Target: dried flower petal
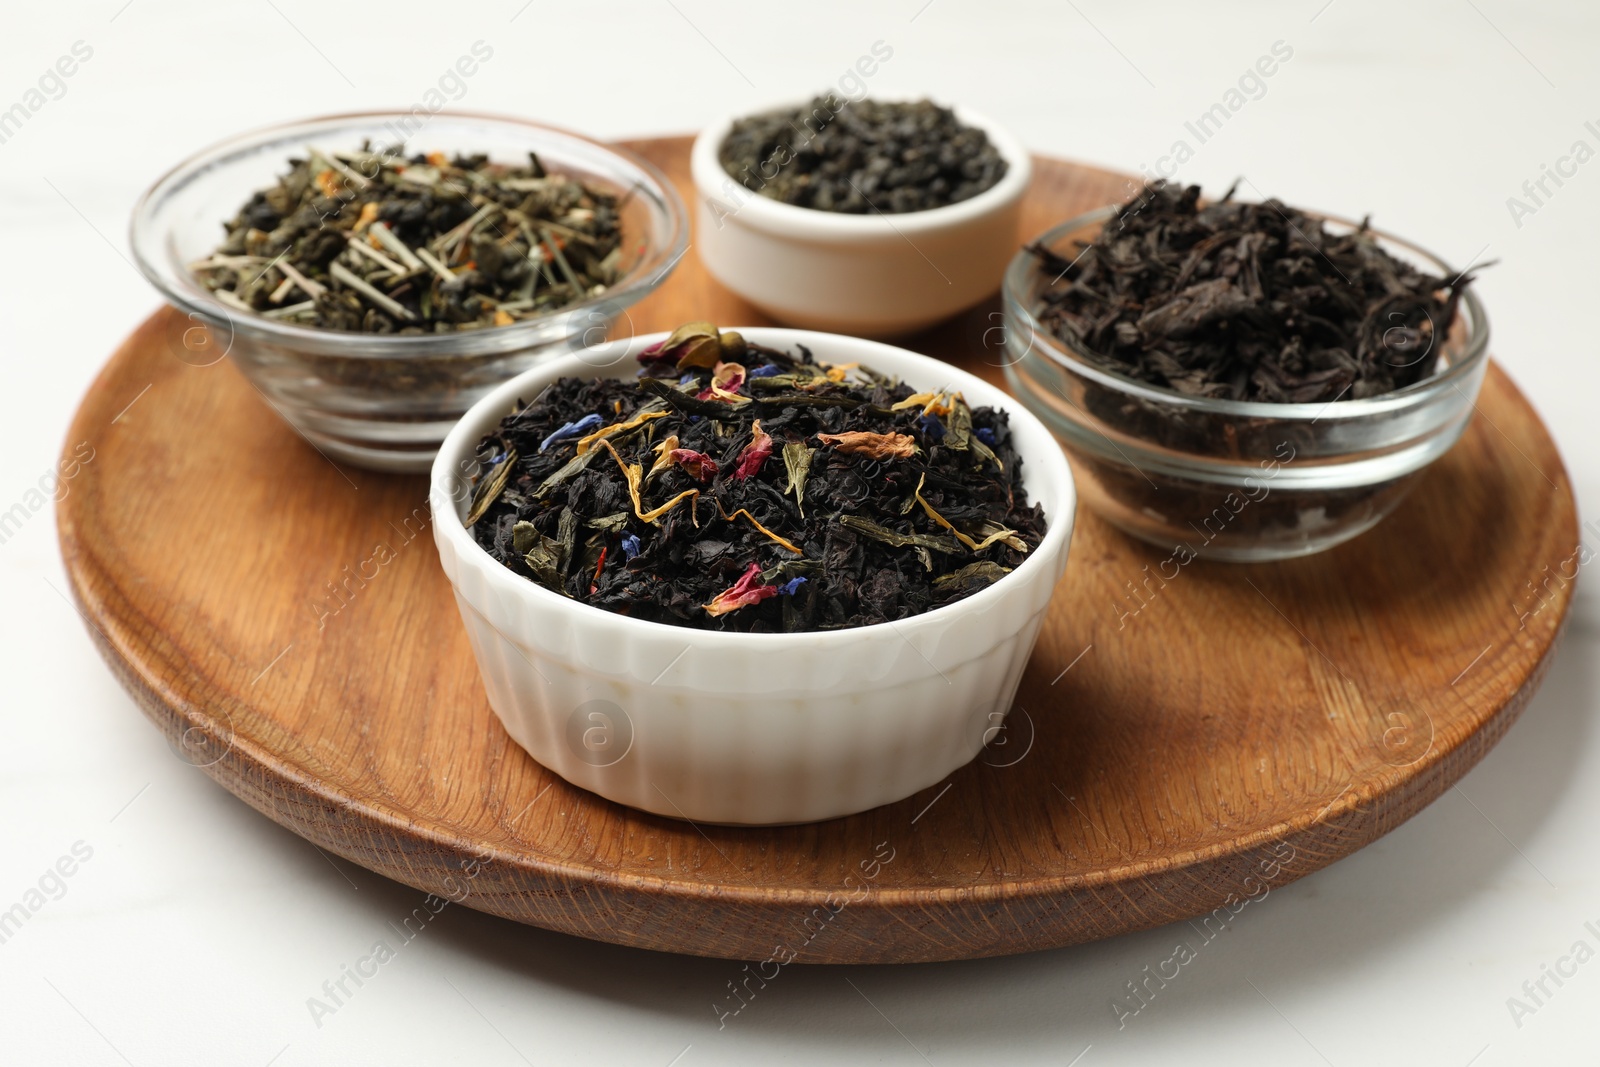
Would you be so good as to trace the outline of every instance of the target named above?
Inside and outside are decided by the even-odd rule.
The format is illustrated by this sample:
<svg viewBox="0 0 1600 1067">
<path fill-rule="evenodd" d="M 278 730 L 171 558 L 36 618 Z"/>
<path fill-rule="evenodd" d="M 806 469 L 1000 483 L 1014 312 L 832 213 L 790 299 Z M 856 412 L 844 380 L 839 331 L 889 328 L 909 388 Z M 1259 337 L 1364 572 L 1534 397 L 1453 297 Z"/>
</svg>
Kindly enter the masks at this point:
<svg viewBox="0 0 1600 1067">
<path fill-rule="evenodd" d="M 917 452 L 915 437 L 895 432 L 884 434 L 862 431 L 852 431 L 840 434 L 818 434 L 818 440 L 834 445 L 841 453 L 865 455 L 872 459 L 909 458 Z"/>
<path fill-rule="evenodd" d="M 771 435 L 761 429 L 760 419 L 753 421 L 753 438 L 738 455 L 737 464 L 732 476 L 736 480 L 744 480 L 757 473 L 772 451 L 773 443 Z"/>
<path fill-rule="evenodd" d="M 578 441 L 577 450 L 579 454 L 585 453 L 600 441 L 643 425 L 652 420 L 664 417 L 669 413 L 665 410 L 646 410 L 638 413 L 631 419 L 596 430 Z"/>
<path fill-rule="evenodd" d="M 732 521 L 742 516 L 752 524 L 757 530 L 780 546 L 798 555 L 804 556 L 804 552 L 801 548 L 762 525 L 748 510 L 741 508 L 730 514 L 724 512 L 722 516 L 725 521 Z"/>
<path fill-rule="evenodd" d="M 567 423 L 542 440 L 539 450 L 541 454 L 554 444 L 560 443 L 583 435 L 599 427 L 603 420 L 599 414 L 588 414 L 577 420 Z"/>
<path fill-rule="evenodd" d="M 646 474 L 647 479 L 672 466 L 674 461 L 671 453 L 679 447 L 679 438 L 677 434 L 671 434 L 654 446 L 657 457 L 651 468 Z"/>
<path fill-rule="evenodd" d="M 702 482 L 710 481 L 718 472 L 718 464 L 705 454 L 691 449 L 675 448 L 669 454 L 670 461 L 676 464 L 688 474 Z"/>
<path fill-rule="evenodd" d="M 709 386 L 697 395 L 697 399 L 704 401 L 715 399 L 734 404 L 746 404 L 750 400 L 737 392 L 747 378 L 745 368 L 739 363 L 718 362 L 716 366 Z"/>
<path fill-rule="evenodd" d="M 702 607 L 713 616 L 720 616 L 741 608 L 752 605 L 779 594 L 780 586 L 760 584 L 761 566 L 753 561 L 736 583 L 713 598 L 711 602 Z"/>
<path fill-rule="evenodd" d="M 916 393 L 890 406 L 890 411 L 898 411 L 905 410 L 915 407 L 924 407 L 936 401 L 940 394 L 932 393 Z"/>
<path fill-rule="evenodd" d="M 708 322 L 693 322 L 681 326 L 663 341 L 650 346 L 640 352 L 638 358 L 640 362 L 673 361 L 680 370 L 690 367 L 713 367 L 722 357 L 723 345 L 718 327 Z M 742 351 L 743 343 L 741 338 L 738 345 Z"/>
<path fill-rule="evenodd" d="M 948 530 L 972 551 L 980 551 L 997 542 L 1003 543 L 1025 554 L 1029 549 L 1015 531 L 994 523 L 985 523 L 980 533 L 984 536 L 980 542 L 960 530 L 933 508 L 920 493 L 926 478 L 925 473 L 920 479 L 914 496 L 917 503 L 921 504 L 927 515 L 942 527 Z"/>
<path fill-rule="evenodd" d="M 662 515 L 666 514 L 686 499 L 692 500 L 698 497 L 699 491 L 694 489 L 686 490 L 659 507 L 646 511 L 641 500 L 642 468 L 637 464 L 626 464 L 609 440 L 602 439 L 599 443 L 610 453 L 623 473 L 626 480 L 636 516 L 642 521 L 653 523 Z M 697 518 L 691 504 L 691 516 L 698 526 Z"/>
</svg>

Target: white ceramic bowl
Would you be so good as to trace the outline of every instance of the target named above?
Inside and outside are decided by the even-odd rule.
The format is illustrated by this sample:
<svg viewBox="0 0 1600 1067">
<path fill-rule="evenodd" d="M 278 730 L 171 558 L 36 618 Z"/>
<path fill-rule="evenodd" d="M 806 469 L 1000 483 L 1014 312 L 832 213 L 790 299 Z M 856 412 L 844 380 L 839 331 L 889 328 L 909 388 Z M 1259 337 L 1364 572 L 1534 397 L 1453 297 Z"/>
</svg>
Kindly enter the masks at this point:
<svg viewBox="0 0 1600 1067">
<path fill-rule="evenodd" d="M 635 619 L 572 601 L 510 571 L 477 545 L 463 525 L 478 442 L 518 405 L 561 376 L 634 377 L 637 352 L 666 334 L 641 337 L 554 360 L 512 379 L 478 402 L 446 438 L 433 468 L 430 500 L 439 555 L 456 597 L 492 706 L 514 741 L 566 780 L 617 802 L 669 817 L 728 824 L 780 824 L 832 818 L 902 799 L 944 778 L 977 755 L 1007 714 L 1066 558 L 1076 507 L 1075 487 L 1064 454 L 1042 422 L 997 388 L 937 360 L 871 341 L 787 329 L 740 329 L 753 342 L 786 350 L 805 343 L 819 360 L 859 363 L 924 389 L 960 389 L 970 404 L 1007 410 L 1029 497 L 1043 506 L 1049 526 L 1041 543 L 1014 572 L 966 599 L 899 622 L 825 632 L 766 634 L 710 632 Z"/>
<path fill-rule="evenodd" d="M 955 108 L 957 119 L 984 132 L 1009 165 L 998 184 L 968 200 L 925 211 L 890 214 L 845 214 L 789 205 L 749 191 L 721 168 L 717 154 L 735 119 L 730 117 L 702 131 L 692 147 L 691 170 L 695 185 L 696 251 L 708 270 L 725 286 L 785 324 L 877 337 L 902 335 L 930 326 L 987 298 L 998 290 L 1007 265 L 1019 246 L 1020 203 L 1031 179 L 1032 161 L 1020 143 L 987 118 L 963 108 Z"/>
</svg>

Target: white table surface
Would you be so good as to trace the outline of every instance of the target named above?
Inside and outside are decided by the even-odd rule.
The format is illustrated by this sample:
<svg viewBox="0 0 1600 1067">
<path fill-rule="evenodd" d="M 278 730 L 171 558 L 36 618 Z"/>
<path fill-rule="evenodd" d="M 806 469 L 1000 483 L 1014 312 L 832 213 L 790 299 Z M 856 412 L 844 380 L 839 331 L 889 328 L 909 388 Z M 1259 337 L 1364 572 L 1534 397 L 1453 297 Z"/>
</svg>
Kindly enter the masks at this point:
<svg viewBox="0 0 1600 1067">
<path fill-rule="evenodd" d="M 0 911 L 21 900 L 73 846 L 91 854 L 0 951 L 0 1061 L 9 1064 L 518 1064 L 916 1063 L 1442 1065 L 1594 1062 L 1600 959 L 1560 963 L 1579 940 L 1600 951 L 1598 604 L 1586 575 L 1559 656 L 1538 696 L 1503 743 L 1442 800 L 1380 842 L 1251 908 L 1121 1030 L 1110 1003 L 1188 932 L 1181 926 L 1020 958 L 915 967 L 793 968 L 720 1031 L 713 1010 L 737 966 L 584 942 L 452 907 L 332 1015 L 314 1020 L 306 1002 L 416 904 L 419 893 L 317 852 L 175 758 L 102 665 L 69 603 L 48 507 L 1 545 Z M 1481 278 L 1498 357 L 1553 427 L 1587 512 L 1600 502 L 1600 352 L 1584 323 L 1595 305 L 1600 161 L 1588 161 L 1532 214 L 1514 220 L 1506 200 L 1582 138 L 1598 150 L 1600 9 L 1578 1 L 1533 5 L 1491 0 L 1110 3 L 826 2 L 792 5 L 661 0 L 596 5 L 539 1 L 366 3 L 99 1 L 15 7 L 0 38 L 0 109 L 22 99 L 40 74 L 81 40 L 93 53 L 0 149 L 1 512 L 25 496 L 55 462 L 72 412 L 104 359 L 159 300 L 125 260 L 128 209 L 150 179 L 198 147 L 245 128 L 312 113 L 413 103 L 478 39 L 494 49 L 457 106 L 529 115 L 606 137 L 689 131 L 723 113 L 827 87 L 879 40 L 894 50 L 870 84 L 875 94 L 929 92 L 998 117 L 1036 150 L 1132 170 L 1154 162 L 1278 40 L 1294 55 L 1178 173 L 1216 192 L 1240 175 L 1289 201 L 1376 220 L 1455 261 L 1499 259 Z M 1556 964 L 1573 973 L 1535 1004 L 1521 989 Z"/>
</svg>

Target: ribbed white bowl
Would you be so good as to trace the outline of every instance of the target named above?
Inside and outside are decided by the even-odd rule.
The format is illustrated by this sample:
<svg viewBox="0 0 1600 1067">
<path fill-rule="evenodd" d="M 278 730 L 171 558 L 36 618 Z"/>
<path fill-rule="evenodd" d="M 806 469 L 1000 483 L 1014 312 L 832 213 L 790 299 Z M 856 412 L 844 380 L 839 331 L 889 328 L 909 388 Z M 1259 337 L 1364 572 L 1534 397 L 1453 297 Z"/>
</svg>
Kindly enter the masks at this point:
<svg viewBox="0 0 1600 1067">
<path fill-rule="evenodd" d="M 739 331 L 752 342 L 790 351 L 804 343 L 821 361 L 856 362 L 924 389 L 954 388 L 971 404 L 1007 410 L 1029 497 L 1043 506 L 1050 526 L 1041 544 L 1016 571 L 967 599 L 904 621 L 837 631 L 790 634 L 714 633 L 634 619 L 571 601 L 507 570 L 478 546 L 463 526 L 477 442 L 523 401 L 560 376 L 633 377 L 639 350 L 666 335 L 652 335 L 559 359 L 514 378 L 477 403 L 446 438 L 433 469 L 430 500 L 441 563 L 451 582 L 494 710 L 513 739 L 562 778 L 611 800 L 669 817 L 729 824 L 777 824 L 826 819 L 897 801 L 944 778 L 976 755 L 1007 713 L 1051 596 L 1064 568 L 1077 501 L 1071 473 L 1060 447 L 1040 421 L 999 389 L 942 362 L 872 341 L 803 331 L 755 328 Z"/>
</svg>

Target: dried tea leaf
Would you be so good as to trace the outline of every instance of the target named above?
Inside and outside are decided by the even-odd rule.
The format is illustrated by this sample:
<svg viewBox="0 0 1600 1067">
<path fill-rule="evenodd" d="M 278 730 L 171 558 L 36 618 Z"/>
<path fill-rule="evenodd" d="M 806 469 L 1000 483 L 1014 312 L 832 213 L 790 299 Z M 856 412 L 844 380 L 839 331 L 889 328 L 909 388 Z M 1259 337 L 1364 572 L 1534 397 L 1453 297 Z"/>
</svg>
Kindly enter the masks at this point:
<svg viewBox="0 0 1600 1067">
<path fill-rule="evenodd" d="M 564 507 L 558 518 L 557 537 L 560 547 L 560 561 L 562 576 L 565 577 L 566 571 L 574 556 L 579 521 L 575 512 L 569 507 Z"/>
<path fill-rule="evenodd" d="M 961 545 L 955 538 L 915 533 L 904 534 L 891 530 L 863 517 L 852 515 L 842 515 L 837 519 L 841 525 L 894 547 L 914 546 L 947 554 L 956 554 L 962 551 Z"/>
<path fill-rule="evenodd" d="M 805 104 L 747 116 L 734 123 L 718 150 L 718 161 L 727 174 L 757 194 L 804 208 L 844 213 L 875 214 L 921 211 L 967 200 L 994 186 L 1007 173 L 1008 162 L 983 131 L 963 123 L 952 110 L 927 100 L 903 101 L 852 100 L 830 92 Z"/>
<path fill-rule="evenodd" d="M 800 515 L 804 518 L 804 490 L 813 457 L 815 451 L 801 442 L 789 442 L 784 445 L 783 454 L 788 480 L 783 493 L 794 495 Z"/>
<path fill-rule="evenodd" d="M 518 458 L 515 448 L 506 450 L 503 460 L 486 478 L 481 478 L 476 486 L 465 524 L 470 527 L 480 519 L 499 496 L 503 490 Z"/>
<path fill-rule="evenodd" d="M 623 238 L 617 193 L 572 177 L 534 176 L 538 162 L 498 163 L 483 155 L 405 155 L 403 145 L 378 151 L 308 148 L 271 187 L 257 190 L 226 225 L 226 238 L 210 256 L 189 266 L 200 282 L 233 308 L 302 326 L 361 333 L 426 335 L 508 325 L 538 317 L 602 292 L 618 279 L 608 265 L 619 261 Z M 368 388 L 391 379 L 412 390 L 459 389 L 459 372 L 438 361 L 380 358 L 355 361 L 350 368 L 330 358 L 319 369 L 323 375 Z M 550 257 L 561 267 L 561 279 L 536 289 Z M 543 195 L 524 195 L 533 181 Z M 304 297 L 286 304 L 290 292 Z"/>
<path fill-rule="evenodd" d="M 557 592 L 564 592 L 560 570 L 563 557 L 563 547 L 559 541 L 541 534 L 532 523 L 523 521 L 516 524 L 513 529 L 513 550 L 521 556 L 540 583 Z"/>
<path fill-rule="evenodd" d="M 1010 569 L 988 560 L 979 560 L 934 580 L 934 587 L 941 589 L 957 589 L 968 592 L 983 588 L 1009 573 Z"/>
<path fill-rule="evenodd" d="M 717 401 L 702 401 L 668 382 L 658 378 L 645 378 L 640 380 L 639 387 L 654 394 L 675 408 L 687 414 L 713 418 L 724 417 L 728 414 L 728 405 Z"/>
<path fill-rule="evenodd" d="M 562 467 L 545 479 L 534 493 L 534 497 L 541 498 L 546 496 L 553 490 L 587 467 L 595 454 L 593 451 L 576 455 Z"/>
<path fill-rule="evenodd" d="M 757 403 L 777 407 L 785 407 L 789 406 L 818 408 L 827 407 L 837 407 L 851 409 L 863 407 L 863 401 L 853 397 L 838 395 L 818 395 L 797 392 L 795 393 L 783 393 L 773 396 L 764 396 L 757 399 Z"/>
<path fill-rule="evenodd" d="M 968 451 L 972 440 L 972 419 L 970 410 L 961 396 L 957 394 L 950 398 L 950 410 L 943 444 L 956 451 Z"/>
<path fill-rule="evenodd" d="M 992 462 L 1003 472 L 1004 465 L 995 452 L 978 435 L 973 435 L 969 440 L 970 448 L 981 457 Z"/>
<path fill-rule="evenodd" d="M 1232 192 L 1203 204 L 1200 187 L 1156 181 L 1123 204 L 1092 242 L 1080 243 L 1065 256 L 1036 245 L 1031 247 L 1047 280 L 1035 309 L 1043 326 L 1103 370 L 1191 396 L 1285 403 L 1331 402 L 1373 397 L 1411 385 L 1433 373 L 1441 355 L 1435 339 L 1450 336 L 1461 295 L 1474 279 L 1467 271 L 1447 281 L 1392 255 L 1364 224 L 1352 230 L 1330 229 L 1325 219 L 1273 199 L 1254 204 L 1235 201 Z M 1184 433 L 1185 420 L 1175 418 L 1135 431 L 1143 435 Z M 1117 419 L 1138 418 L 1142 405 L 1127 405 Z"/>
</svg>

